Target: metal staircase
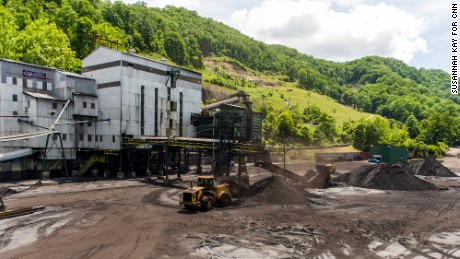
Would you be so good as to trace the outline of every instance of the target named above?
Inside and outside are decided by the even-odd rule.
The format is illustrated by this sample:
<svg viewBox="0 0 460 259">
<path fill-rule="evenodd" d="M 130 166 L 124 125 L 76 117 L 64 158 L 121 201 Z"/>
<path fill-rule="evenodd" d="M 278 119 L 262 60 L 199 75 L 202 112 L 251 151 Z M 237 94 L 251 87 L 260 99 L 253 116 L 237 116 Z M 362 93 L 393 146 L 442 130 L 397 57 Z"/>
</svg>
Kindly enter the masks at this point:
<svg viewBox="0 0 460 259">
<path fill-rule="evenodd" d="M 88 169 L 92 167 L 92 165 L 98 162 L 103 163 L 107 162 L 105 156 L 91 156 L 86 162 L 78 171 L 74 176 L 76 176 L 78 177 L 83 175 Z"/>
</svg>

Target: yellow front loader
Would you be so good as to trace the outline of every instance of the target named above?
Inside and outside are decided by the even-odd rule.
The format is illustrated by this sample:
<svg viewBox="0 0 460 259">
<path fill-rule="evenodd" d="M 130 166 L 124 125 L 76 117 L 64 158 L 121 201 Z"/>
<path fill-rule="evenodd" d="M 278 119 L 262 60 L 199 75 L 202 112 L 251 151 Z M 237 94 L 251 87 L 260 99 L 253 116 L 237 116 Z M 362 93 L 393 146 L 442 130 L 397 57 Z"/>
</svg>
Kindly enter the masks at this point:
<svg viewBox="0 0 460 259">
<path fill-rule="evenodd" d="M 216 184 L 216 180 L 214 176 L 199 176 L 198 178 L 197 185 L 187 189 L 180 194 L 180 205 L 187 209 L 200 209 L 204 211 L 207 211 L 211 209 L 216 205 L 223 207 L 229 206 L 233 198 L 238 197 L 241 193 L 242 186 L 240 182 L 231 178 L 229 178 L 222 182 L 223 183 Z"/>
</svg>

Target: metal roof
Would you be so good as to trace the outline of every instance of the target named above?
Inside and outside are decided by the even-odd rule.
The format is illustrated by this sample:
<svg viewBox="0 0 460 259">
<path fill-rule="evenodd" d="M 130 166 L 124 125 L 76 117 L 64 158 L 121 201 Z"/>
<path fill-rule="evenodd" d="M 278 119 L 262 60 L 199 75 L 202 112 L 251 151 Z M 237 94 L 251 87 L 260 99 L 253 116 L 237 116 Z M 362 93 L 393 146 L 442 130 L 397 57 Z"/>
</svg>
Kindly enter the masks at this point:
<svg viewBox="0 0 460 259">
<path fill-rule="evenodd" d="M 28 95 L 35 98 L 51 100 L 61 101 L 65 101 L 65 100 L 48 94 L 35 92 L 24 91 L 24 94 Z"/>
</svg>

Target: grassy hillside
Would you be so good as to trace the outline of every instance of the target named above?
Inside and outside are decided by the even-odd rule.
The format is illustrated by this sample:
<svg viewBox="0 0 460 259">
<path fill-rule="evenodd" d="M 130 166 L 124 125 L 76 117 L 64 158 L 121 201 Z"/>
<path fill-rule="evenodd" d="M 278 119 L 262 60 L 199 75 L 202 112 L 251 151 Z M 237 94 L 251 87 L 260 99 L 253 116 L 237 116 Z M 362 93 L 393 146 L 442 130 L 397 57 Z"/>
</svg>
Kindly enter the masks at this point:
<svg viewBox="0 0 460 259">
<path fill-rule="evenodd" d="M 205 92 L 211 93 L 206 95 L 207 101 L 216 101 L 225 98 L 238 90 L 242 90 L 250 95 L 250 99 L 254 102 L 254 110 L 259 111 L 264 104 L 270 107 L 275 111 L 289 110 L 290 108 L 294 108 L 301 112 L 309 105 L 316 105 L 324 112 L 330 115 L 334 118 L 338 125 L 342 125 L 345 121 L 357 121 L 363 118 L 370 119 L 380 115 L 373 114 L 359 111 L 351 107 L 339 103 L 330 97 L 311 91 L 295 87 L 294 83 L 281 81 L 279 76 L 270 76 L 226 62 L 223 58 L 208 58 L 205 62 L 206 67 L 203 74 Z M 224 73 L 232 78 L 228 85 L 234 89 L 213 84 L 209 82 L 213 78 L 222 77 Z M 245 86 L 237 85 L 242 80 L 246 80 Z"/>
</svg>

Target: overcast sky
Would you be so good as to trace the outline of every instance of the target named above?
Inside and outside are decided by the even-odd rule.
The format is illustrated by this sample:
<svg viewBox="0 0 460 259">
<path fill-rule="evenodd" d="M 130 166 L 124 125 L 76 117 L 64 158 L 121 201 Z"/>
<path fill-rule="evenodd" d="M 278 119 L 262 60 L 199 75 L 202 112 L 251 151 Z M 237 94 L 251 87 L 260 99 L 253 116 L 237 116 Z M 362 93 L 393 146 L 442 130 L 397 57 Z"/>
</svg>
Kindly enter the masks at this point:
<svg viewBox="0 0 460 259">
<path fill-rule="evenodd" d="M 220 21 L 234 28 L 251 37 L 269 44 L 280 44 L 295 48 L 304 53 L 320 58 L 336 61 L 347 61 L 370 55 L 376 55 L 396 58 L 418 68 L 436 68 L 448 71 L 450 62 L 450 10 L 452 1 L 404 0 L 281 0 L 142 0 L 151 7 L 163 7 L 167 5 L 181 6 L 191 10 L 195 10 L 201 16 Z M 139 0 L 122 0 L 126 3 L 133 3 Z"/>
</svg>

